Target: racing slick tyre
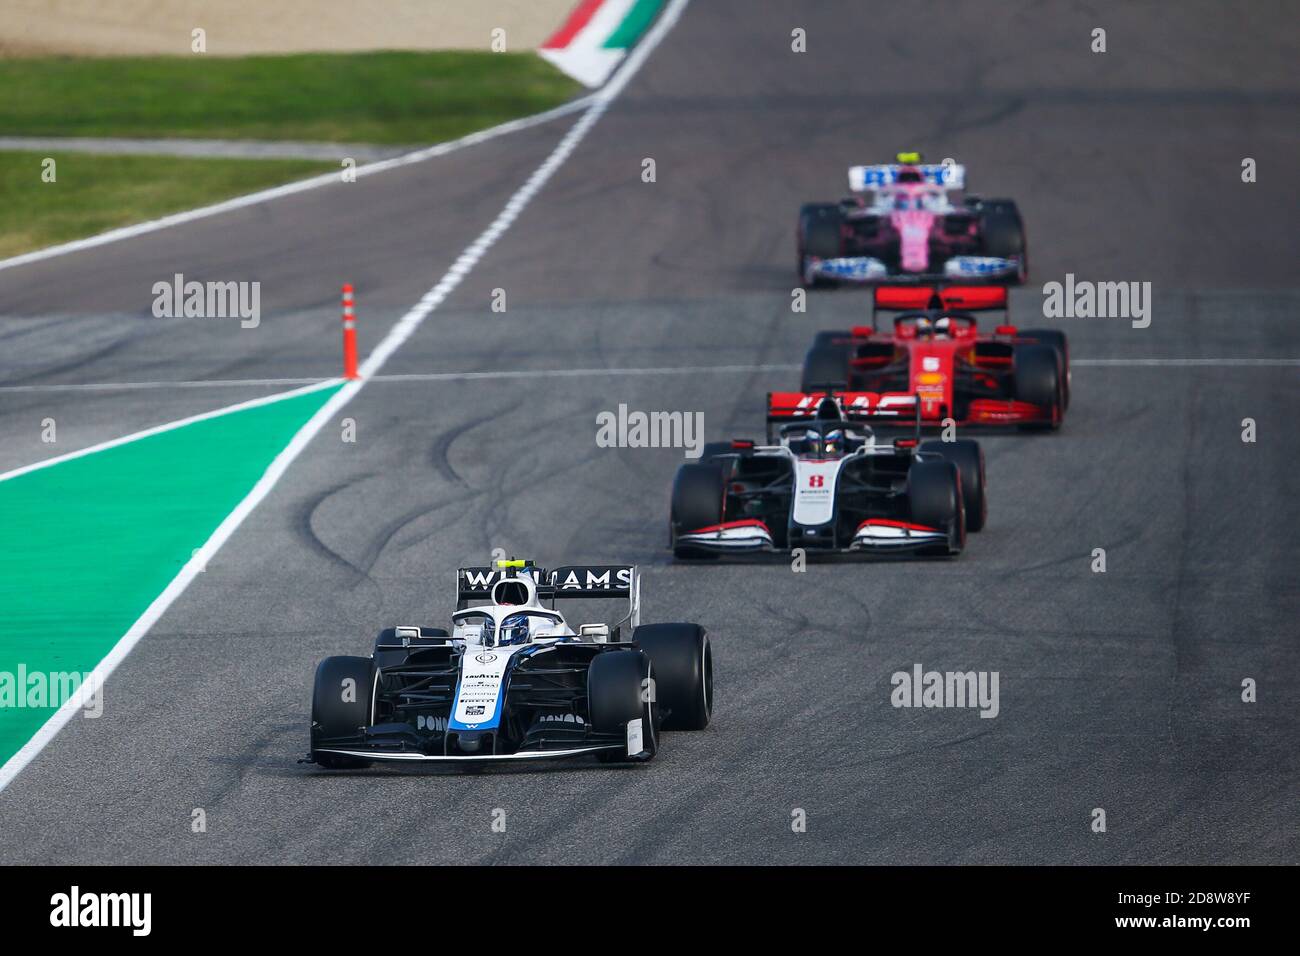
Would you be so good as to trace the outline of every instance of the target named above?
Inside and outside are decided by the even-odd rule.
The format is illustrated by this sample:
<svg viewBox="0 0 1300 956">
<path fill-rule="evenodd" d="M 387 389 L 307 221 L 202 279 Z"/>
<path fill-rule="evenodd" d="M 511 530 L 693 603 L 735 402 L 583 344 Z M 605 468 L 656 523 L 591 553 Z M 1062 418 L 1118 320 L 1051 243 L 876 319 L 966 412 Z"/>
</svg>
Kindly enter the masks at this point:
<svg viewBox="0 0 1300 956">
<path fill-rule="evenodd" d="M 674 555 L 685 558 L 716 557 L 712 552 L 699 551 L 688 546 L 679 547 L 676 542 L 678 534 L 722 523 L 726 480 L 724 472 L 718 463 L 690 463 L 680 466 L 674 481 L 671 497 L 670 534 Z"/>
<path fill-rule="evenodd" d="M 1051 421 L 1037 427 L 1058 428 L 1063 404 L 1063 379 L 1060 353 L 1054 346 L 1045 344 L 1016 346 L 1013 357 L 1013 377 L 1016 400 L 1051 409 Z"/>
<path fill-rule="evenodd" d="M 641 625 L 634 630 L 632 640 L 651 660 L 655 677 L 654 690 L 664 730 L 704 730 L 709 723 L 713 704 L 713 673 L 710 643 L 706 631 L 697 624 L 683 623 Z"/>
<path fill-rule="evenodd" d="M 371 701 L 374 683 L 374 665 L 370 658 L 350 656 L 334 656 L 323 659 L 316 670 L 313 691 L 311 717 L 311 759 L 319 765 L 331 769 L 357 769 L 369 766 L 371 761 L 347 756 L 316 751 L 318 741 L 332 738 L 358 736 L 370 720 Z"/>
<path fill-rule="evenodd" d="M 1066 334 L 1058 330 L 1046 329 L 1019 330 L 1019 335 L 1028 338 L 1033 338 L 1041 344 L 1051 345 L 1057 349 L 1061 357 L 1062 381 L 1062 411 L 1067 410 L 1070 402 L 1070 387 L 1071 383 L 1068 340 Z"/>
<path fill-rule="evenodd" d="M 840 257 L 842 248 L 842 214 L 838 204 L 805 204 L 800 211 L 797 233 L 798 274 L 801 284 L 819 286 L 832 284 L 820 278 L 809 283 L 806 272 L 807 258 L 812 257 L 826 259 Z"/>
<path fill-rule="evenodd" d="M 824 347 L 836 346 L 843 347 L 852 341 L 852 332 L 848 330 L 825 330 L 816 333 L 812 348 L 816 349 Z"/>
<path fill-rule="evenodd" d="M 821 388 L 844 389 L 848 388 L 849 372 L 849 347 L 836 345 L 822 346 L 814 345 L 805 356 L 801 378 L 801 391 L 805 393 Z"/>
<path fill-rule="evenodd" d="M 958 439 L 951 442 L 939 440 L 929 440 L 922 443 L 919 450 L 939 455 L 956 466 L 961 478 L 962 497 L 965 513 L 965 527 L 968 532 L 980 532 L 986 524 L 987 511 L 984 456 L 981 447 L 977 441 L 969 439 Z"/>
<path fill-rule="evenodd" d="M 964 547 L 966 531 L 960 476 L 956 465 L 948 461 L 917 461 L 910 466 L 908 477 L 908 497 L 912 520 L 919 525 L 948 530 L 948 543 L 943 552 L 949 555 L 958 555 Z"/>
<path fill-rule="evenodd" d="M 1005 259 L 1018 258 L 1022 266 L 1016 282 L 1023 283 L 1027 277 L 1027 246 L 1022 220 L 1014 201 L 1003 199 L 983 200 L 979 205 L 979 227 L 984 255 Z"/>
<path fill-rule="evenodd" d="M 601 752 L 598 756 L 604 762 L 649 761 L 656 754 L 659 712 L 655 699 L 652 662 L 642 650 L 620 649 L 597 654 L 588 669 L 587 680 L 589 716 L 593 730 L 599 733 L 626 735 L 628 722 L 641 719 L 643 750 L 637 755 L 628 757 L 626 750 Z"/>
</svg>

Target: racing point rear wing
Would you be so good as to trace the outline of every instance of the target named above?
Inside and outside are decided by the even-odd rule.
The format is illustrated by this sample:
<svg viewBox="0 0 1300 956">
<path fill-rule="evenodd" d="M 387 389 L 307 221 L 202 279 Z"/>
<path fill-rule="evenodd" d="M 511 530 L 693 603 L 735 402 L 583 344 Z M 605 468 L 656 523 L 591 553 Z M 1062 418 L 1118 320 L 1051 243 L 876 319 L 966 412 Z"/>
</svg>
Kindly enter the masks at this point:
<svg viewBox="0 0 1300 956">
<path fill-rule="evenodd" d="M 825 403 L 831 403 L 840 418 L 847 424 L 884 425 L 903 428 L 911 424 L 915 439 L 919 440 L 921 432 L 921 405 L 916 395 L 907 393 L 885 393 L 826 390 L 806 393 L 798 392 L 768 392 L 767 441 L 773 443 L 773 427 L 791 423 L 810 422 L 817 418 L 835 421 Z"/>
<path fill-rule="evenodd" d="M 533 577 L 539 601 L 550 601 L 552 609 L 558 599 L 627 599 L 629 612 L 615 627 L 627 623 L 633 628 L 639 625 L 639 569 L 633 565 L 563 566 L 550 570 L 536 567 L 529 562 L 511 560 L 497 562 L 495 567 L 470 567 L 457 569 L 457 610 L 463 610 L 472 602 L 490 600 L 492 588 L 498 581 L 523 573 Z"/>
<path fill-rule="evenodd" d="M 965 165 L 950 162 L 942 164 L 901 163 L 853 166 L 848 169 L 849 189 L 856 193 L 875 190 L 896 183 L 900 172 L 905 166 L 918 172 L 925 182 L 949 190 L 961 190 L 965 188 Z"/>
<path fill-rule="evenodd" d="M 914 286 L 880 286 L 873 289 L 872 306 L 872 330 L 877 329 L 877 316 L 879 312 L 915 312 L 937 310 L 968 312 L 1000 311 L 1006 313 L 1009 309 L 1007 288 L 1002 285 L 918 285 Z"/>
</svg>

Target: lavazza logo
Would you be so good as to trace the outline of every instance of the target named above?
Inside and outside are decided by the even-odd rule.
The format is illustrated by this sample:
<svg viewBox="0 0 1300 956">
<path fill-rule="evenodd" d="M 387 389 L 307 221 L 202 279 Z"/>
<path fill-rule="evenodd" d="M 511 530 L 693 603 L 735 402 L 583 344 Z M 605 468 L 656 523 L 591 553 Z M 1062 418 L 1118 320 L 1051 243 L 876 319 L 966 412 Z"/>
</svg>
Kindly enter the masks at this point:
<svg viewBox="0 0 1300 956">
<path fill-rule="evenodd" d="M 256 328 L 260 323 L 260 282 L 212 282 L 186 281 L 182 273 L 176 273 L 171 282 L 161 281 L 154 283 L 152 290 L 155 297 L 152 308 L 155 318 L 239 318 L 242 328 Z"/>
<path fill-rule="evenodd" d="M 151 931 L 152 898 L 150 893 L 104 893 L 83 892 L 74 884 L 68 893 L 55 893 L 51 899 L 50 926 L 61 928 L 96 927 L 130 927 L 134 936 L 148 936 Z"/>
<path fill-rule="evenodd" d="M 1134 328 L 1147 328 L 1151 323 L 1151 282 L 1124 281 L 1096 282 L 1075 279 L 1074 273 L 1067 273 L 1064 283 L 1053 281 L 1043 285 L 1043 316 L 1048 319 L 1071 318 L 1121 318 L 1130 319 Z"/>
</svg>

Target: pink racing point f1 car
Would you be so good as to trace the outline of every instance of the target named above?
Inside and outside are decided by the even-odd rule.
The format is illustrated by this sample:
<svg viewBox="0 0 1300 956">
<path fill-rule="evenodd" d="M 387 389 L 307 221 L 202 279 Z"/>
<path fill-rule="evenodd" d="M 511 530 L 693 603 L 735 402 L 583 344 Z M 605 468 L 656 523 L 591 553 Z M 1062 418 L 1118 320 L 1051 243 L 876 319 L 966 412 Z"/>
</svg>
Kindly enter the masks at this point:
<svg viewBox="0 0 1300 956">
<path fill-rule="evenodd" d="M 849 171 L 850 196 L 837 203 L 810 203 L 801 208 L 797 230 L 798 275 L 805 286 L 845 283 L 880 284 L 951 281 L 1021 284 L 1027 279 L 1027 247 L 1023 222 L 1013 200 L 953 196 L 965 190 L 965 167 L 955 163 L 923 164 L 919 153 L 900 153 L 896 164 L 851 167 Z"/>
</svg>

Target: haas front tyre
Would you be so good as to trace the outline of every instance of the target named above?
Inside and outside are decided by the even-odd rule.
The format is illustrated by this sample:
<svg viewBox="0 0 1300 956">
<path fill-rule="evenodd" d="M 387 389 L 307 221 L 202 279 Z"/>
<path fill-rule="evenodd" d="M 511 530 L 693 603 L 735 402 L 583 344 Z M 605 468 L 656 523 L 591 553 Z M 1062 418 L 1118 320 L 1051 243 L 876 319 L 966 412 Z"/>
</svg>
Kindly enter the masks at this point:
<svg viewBox="0 0 1300 956">
<path fill-rule="evenodd" d="M 680 466 L 673 485 L 671 499 L 670 529 L 673 551 L 676 556 L 685 558 L 714 557 L 713 553 L 700 551 L 687 545 L 677 545 L 678 535 L 717 525 L 723 521 L 725 477 L 722 467 L 715 463 L 692 463 Z"/>
<path fill-rule="evenodd" d="M 961 477 L 961 486 L 965 517 L 966 530 L 972 532 L 981 531 L 985 525 L 987 516 L 987 506 L 985 490 L 985 469 L 983 452 L 978 442 L 970 439 L 958 439 L 953 441 L 929 440 L 921 444 L 920 451 L 937 455 L 955 465 Z"/>
<path fill-rule="evenodd" d="M 633 633 L 633 641 L 651 660 L 655 677 L 655 694 L 665 730 L 704 730 L 709 723 L 713 706 L 713 665 L 709 637 L 700 625 L 685 623 L 641 625 Z"/>
<path fill-rule="evenodd" d="M 960 476 L 957 467 L 949 461 L 932 461 L 915 461 L 910 467 L 907 480 L 910 511 L 912 519 L 916 524 L 945 531 L 947 535 L 947 543 L 938 545 L 935 552 L 952 556 L 960 553 L 964 546 L 966 531 Z"/>
</svg>

